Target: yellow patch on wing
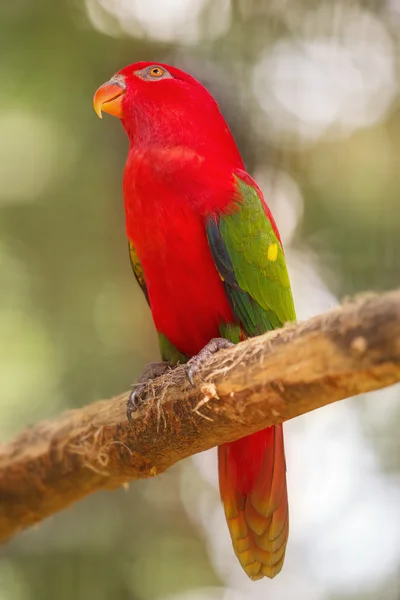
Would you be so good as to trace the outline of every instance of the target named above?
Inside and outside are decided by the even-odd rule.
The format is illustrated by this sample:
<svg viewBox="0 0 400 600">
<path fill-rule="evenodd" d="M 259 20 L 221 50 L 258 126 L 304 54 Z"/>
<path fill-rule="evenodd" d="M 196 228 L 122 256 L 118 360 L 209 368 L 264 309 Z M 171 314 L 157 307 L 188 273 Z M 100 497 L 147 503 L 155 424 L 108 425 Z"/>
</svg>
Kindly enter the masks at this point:
<svg viewBox="0 0 400 600">
<path fill-rule="evenodd" d="M 269 261 L 273 262 L 277 260 L 278 256 L 278 244 L 276 243 L 271 243 L 268 247 L 267 256 Z"/>
</svg>

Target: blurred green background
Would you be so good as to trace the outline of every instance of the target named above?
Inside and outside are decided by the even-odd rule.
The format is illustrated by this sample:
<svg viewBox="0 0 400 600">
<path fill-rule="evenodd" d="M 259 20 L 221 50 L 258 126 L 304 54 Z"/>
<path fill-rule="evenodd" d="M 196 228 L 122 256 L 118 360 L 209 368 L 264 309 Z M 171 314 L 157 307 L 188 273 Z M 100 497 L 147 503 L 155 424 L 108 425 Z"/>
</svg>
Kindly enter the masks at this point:
<svg viewBox="0 0 400 600">
<path fill-rule="evenodd" d="M 400 1 L 246 0 L 14 0 L 0 4 L 0 432 L 4 441 L 29 423 L 125 390 L 147 362 L 159 358 L 149 311 L 130 271 L 124 228 L 121 182 L 128 142 L 116 118 L 96 119 L 91 100 L 96 88 L 124 65 L 140 60 L 166 61 L 191 72 L 213 92 L 230 124 L 250 173 L 254 174 L 274 212 L 285 244 L 300 319 L 333 307 L 341 297 L 365 290 L 385 290 L 400 285 L 400 118 L 399 101 Z M 157 479 L 132 484 L 128 490 L 97 494 L 14 539 L 0 549 L 0 600 L 156 600 L 243 600 L 247 598 L 279 600 L 400 599 L 400 389 L 396 388 L 332 406 L 287 424 L 286 437 L 291 516 L 291 535 L 284 572 L 273 581 L 248 582 L 233 555 L 216 488 L 216 457 L 213 451 L 184 462 Z"/>
</svg>

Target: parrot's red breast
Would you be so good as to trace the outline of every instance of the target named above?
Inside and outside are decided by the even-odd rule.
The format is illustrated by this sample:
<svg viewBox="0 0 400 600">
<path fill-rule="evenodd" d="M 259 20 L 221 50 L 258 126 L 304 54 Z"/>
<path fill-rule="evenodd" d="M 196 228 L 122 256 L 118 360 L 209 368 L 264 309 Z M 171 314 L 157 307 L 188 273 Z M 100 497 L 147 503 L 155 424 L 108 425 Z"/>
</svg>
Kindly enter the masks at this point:
<svg viewBox="0 0 400 600">
<path fill-rule="evenodd" d="M 205 186 L 201 180 L 203 164 L 196 153 L 186 155 L 184 149 L 142 149 L 131 146 L 125 171 L 123 187 L 125 202 L 127 236 L 133 241 L 144 270 L 152 314 L 157 331 L 162 332 L 179 351 L 191 356 L 197 354 L 211 338 L 219 335 L 218 328 L 221 321 L 229 322 L 234 319 L 219 276 L 208 248 L 204 219 L 204 215 L 213 201 L 212 194 L 216 193 L 220 203 L 228 203 L 230 179 L 226 188 L 212 189 L 209 196 L 196 193 L 195 186 L 200 190 Z M 187 193 L 196 198 L 196 205 L 180 193 L 181 179 L 178 172 L 183 169 L 187 178 Z M 199 180 L 194 184 L 194 177 Z M 158 176 L 154 177 L 155 169 Z"/>
<path fill-rule="evenodd" d="M 245 171 L 238 149 L 214 99 L 193 77 L 177 69 L 163 64 L 137 63 L 122 70 L 96 92 L 94 103 L 97 112 L 105 111 L 119 117 L 128 135 L 130 143 L 123 184 L 127 233 L 134 272 L 148 300 L 160 339 L 162 357 L 173 361 L 177 351 L 181 361 L 195 355 L 214 337 L 226 337 L 235 342 L 281 325 L 295 316 L 284 256 L 275 223 L 256 184 Z M 288 533 L 288 516 L 284 450 L 282 426 L 275 426 L 219 448 L 219 468 L 220 490 L 235 552 L 250 578 L 272 577 L 282 568 Z"/>
</svg>

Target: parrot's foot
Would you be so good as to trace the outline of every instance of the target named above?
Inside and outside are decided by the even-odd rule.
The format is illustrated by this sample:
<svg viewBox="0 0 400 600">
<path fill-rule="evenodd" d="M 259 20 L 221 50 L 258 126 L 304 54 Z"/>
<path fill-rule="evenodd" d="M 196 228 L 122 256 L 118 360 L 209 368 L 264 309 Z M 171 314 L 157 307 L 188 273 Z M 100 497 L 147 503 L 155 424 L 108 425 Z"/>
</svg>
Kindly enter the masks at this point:
<svg viewBox="0 0 400 600">
<path fill-rule="evenodd" d="M 220 350 L 230 348 L 235 345 L 233 343 L 224 338 L 213 338 L 208 343 L 197 355 L 193 357 L 186 363 L 185 367 L 186 375 L 189 381 L 193 387 L 195 387 L 194 380 L 203 363 L 207 361 L 212 355 L 216 353 Z"/>
<path fill-rule="evenodd" d="M 142 394 L 148 382 L 164 374 L 174 367 L 170 362 L 165 361 L 163 362 L 153 362 L 146 365 L 141 375 L 133 387 L 134 388 L 129 397 L 126 408 L 126 415 L 129 422 L 133 423 L 132 414 L 138 410 L 143 401 Z"/>
</svg>

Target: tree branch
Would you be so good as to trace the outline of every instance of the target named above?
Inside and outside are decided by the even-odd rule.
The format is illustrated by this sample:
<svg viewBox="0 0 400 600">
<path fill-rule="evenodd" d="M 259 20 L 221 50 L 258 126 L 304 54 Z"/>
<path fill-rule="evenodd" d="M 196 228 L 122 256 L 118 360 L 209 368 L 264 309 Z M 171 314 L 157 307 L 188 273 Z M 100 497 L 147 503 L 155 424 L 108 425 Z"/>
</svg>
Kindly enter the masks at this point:
<svg viewBox="0 0 400 600">
<path fill-rule="evenodd" d="M 222 443 L 232 441 L 275 423 L 279 423 L 346 397 L 381 388 L 400 381 L 400 290 L 379 296 L 367 296 L 296 326 L 291 326 L 244 342 L 232 349 L 221 352 L 211 359 L 201 373 L 202 383 L 199 390 L 192 388 L 185 379 L 183 366 L 147 385 L 146 397 L 148 401 L 135 416 L 134 425 L 128 423 L 125 412 L 128 393 L 65 413 L 53 420 L 40 423 L 26 430 L 10 443 L 0 445 L 0 540 L 5 540 L 20 530 L 40 521 L 95 491 L 115 488 L 127 481 L 154 476 L 164 471 L 179 460 Z"/>
</svg>

